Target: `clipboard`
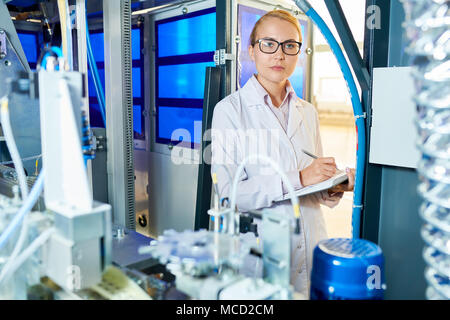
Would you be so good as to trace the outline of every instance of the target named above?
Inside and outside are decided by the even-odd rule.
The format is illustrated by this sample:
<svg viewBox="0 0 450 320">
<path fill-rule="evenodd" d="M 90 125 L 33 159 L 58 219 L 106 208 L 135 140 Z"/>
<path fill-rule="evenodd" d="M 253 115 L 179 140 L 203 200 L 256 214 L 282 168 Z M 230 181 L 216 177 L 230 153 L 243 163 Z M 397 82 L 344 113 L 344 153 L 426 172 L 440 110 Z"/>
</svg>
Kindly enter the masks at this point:
<svg viewBox="0 0 450 320">
<path fill-rule="evenodd" d="M 316 184 L 305 187 L 295 191 L 295 195 L 298 197 L 301 197 L 318 192 L 331 188 L 348 180 L 348 177 L 345 171 L 338 170 L 334 176 L 326 180 Z M 289 199 L 291 194 L 287 193 L 282 196 L 282 197 L 275 200 L 275 202 L 283 201 Z"/>
</svg>

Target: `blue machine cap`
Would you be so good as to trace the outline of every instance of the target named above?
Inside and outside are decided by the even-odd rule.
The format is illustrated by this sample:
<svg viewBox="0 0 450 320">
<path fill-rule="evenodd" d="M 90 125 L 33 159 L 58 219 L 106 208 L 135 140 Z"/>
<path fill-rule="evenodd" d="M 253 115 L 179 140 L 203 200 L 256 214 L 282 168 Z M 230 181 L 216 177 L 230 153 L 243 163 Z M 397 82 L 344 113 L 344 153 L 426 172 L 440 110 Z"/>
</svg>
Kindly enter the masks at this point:
<svg viewBox="0 0 450 320">
<path fill-rule="evenodd" d="M 384 290 L 386 289 L 384 274 L 384 258 L 381 249 L 375 244 L 367 240 L 357 239 L 336 238 L 321 241 L 314 250 L 313 263 L 311 278 L 311 299 L 382 299 Z"/>
</svg>

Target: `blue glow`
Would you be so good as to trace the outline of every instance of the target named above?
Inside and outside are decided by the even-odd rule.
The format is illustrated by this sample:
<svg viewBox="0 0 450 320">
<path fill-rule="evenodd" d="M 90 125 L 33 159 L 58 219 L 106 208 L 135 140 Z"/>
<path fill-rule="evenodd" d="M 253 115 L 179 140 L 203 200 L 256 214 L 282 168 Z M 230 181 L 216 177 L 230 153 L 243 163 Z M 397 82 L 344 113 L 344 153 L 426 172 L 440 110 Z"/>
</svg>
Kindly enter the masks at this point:
<svg viewBox="0 0 450 320">
<path fill-rule="evenodd" d="M 159 67 L 159 98 L 174 98 L 203 99 L 204 97 L 205 78 L 206 72 L 206 67 L 214 67 L 214 62 L 205 62 L 199 63 L 162 66 Z"/>
<path fill-rule="evenodd" d="M 159 126 L 159 130 L 158 135 L 160 138 L 171 139 L 174 131 L 178 129 L 184 129 L 185 131 L 180 131 L 178 137 L 173 137 L 175 141 L 183 140 L 185 142 L 190 142 L 201 143 L 201 130 L 202 114 L 203 110 L 198 108 L 161 107 L 159 108 L 158 116 Z M 197 121 L 197 131 L 194 135 L 195 131 L 194 122 Z"/>
<path fill-rule="evenodd" d="M 132 29 L 131 35 L 132 45 L 132 59 L 134 60 L 138 60 L 140 59 L 141 49 L 141 41 L 140 36 L 141 30 L 139 29 Z"/>
<path fill-rule="evenodd" d="M 94 81 L 92 77 L 91 72 L 88 72 L 88 92 L 90 97 L 97 97 L 95 88 Z M 105 88 L 105 73 L 104 69 L 98 69 L 98 71 L 101 83 L 102 83 L 103 88 Z"/>
<path fill-rule="evenodd" d="M 92 49 L 95 61 L 98 62 L 103 62 L 104 60 L 104 36 L 103 32 L 99 32 L 101 33 L 90 33 L 90 37 Z"/>
<path fill-rule="evenodd" d="M 290 82 L 296 93 L 299 98 L 303 98 L 304 86 L 304 68 L 299 66 L 297 66 L 297 67 L 294 71 L 294 72 L 289 79 Z"/>
<path fill-rule="evenodd" d="M 216 13 L 210 13 L 205 15 L 164 23 L 158 24 L 158 56 L 161 57 L 190 54 L 204 52 L 215 51 L 216 45 Z"/>
<path fill-rule="evenodd" d="M 18 32 L 18 36 L 24 51 L 26 57 L 29 63 L 36 63 L 37 61 L 38 50 L 37 45 L 37 34 L 19 33 Z"/>
<path fill-rule="evenodd" d="M 142 94 L 141 87 L 141 69 L 139 68 L 132 68 L 132 81 L 133 97 L 141 97 L 141 92 Z"/>
<path fill-rule="evenodd" d="M 139 133 L 137 134 L 142 134 L 142 113 L 141 106 L 139 105 L 134 105 L 133 108 L 133 126 L 134 132 Z"/>
</svg>

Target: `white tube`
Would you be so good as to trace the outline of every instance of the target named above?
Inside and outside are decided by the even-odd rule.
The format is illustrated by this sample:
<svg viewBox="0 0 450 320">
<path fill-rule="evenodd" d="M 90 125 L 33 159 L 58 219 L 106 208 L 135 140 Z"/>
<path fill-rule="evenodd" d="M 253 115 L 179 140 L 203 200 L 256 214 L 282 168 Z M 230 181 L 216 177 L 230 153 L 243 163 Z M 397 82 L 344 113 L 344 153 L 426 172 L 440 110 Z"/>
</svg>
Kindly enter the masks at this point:
<svg viewBox="0 0 450 320">
<path fill-rule="evenodd" d="M 10 269 L 23 246 L 25 242 L 27 233 L 28 233 L 28 225 L 27 221 L 23 221 L 19 237 L 13 251 L 4 265 L 0 273 L 0 282 L 2 281 L 1 280 Z"/>
<path fill-rule="evenodd" d="M 18 176 L 19 185 L 21 190 L 22 200 L 26 199 L 28 195 L 28 189 L 26 177 L 21 158 L 16 145 L 12 131 L 9 115 L 8 102 L 8 98 L 5 97 L 1 99 L 1 112 L 0 110 L 1 118 L 1 123 L 6 143 L 8 148 Z"/>
<path fill-rule="evenodd" d="M 49 238 L 55 230 L 54 228 L 50 228 L 45 231 L 30 244 L 20 255 L 14 262 L 11 266 L 7 273 L 4 274 L 3 277 L 0 277 L 0 286 L 3 281 L 7 281 L 10 277 L 27 259 L 33 255 L 35 251 L 41 247 Z"/>
<path fill-rule="evenodd" d="M 0 235 L 0 250 L 4 246 L 12 235 L 15 230 L 20 224 L 22 220 L 31 210 L 38 199 L 42 191 L 44 185 L 45 167 L 43 167 L 40 174 L 31 191 L 30 195 L 24 202 L 22 206 L 9 224 Z"/>
<path fill-rule="evenodd" d="M 294 212 L 295 218 L 300 219 L 300 209 L 298 199 L 295 195 L 294 189 L 288 178 L 275 161 L 268 157 L 261 155 L 255 154 L 247 157 L 240 163 L 235 174 L 231 191 L 230 206 L 231 210 L 231 214 L 233 214 L 236 206 L 236 201 L 237 189 L 239 181 L 239 178 L 244 169 L 245 165 L 249 162 L 253 160 L 261 160 L 269 165 L 279 174 L 289 193 L 291 202 Z M 230 219 L 228 229 L 228 233 L 234 234 L 235 230 L 235 223 L 234 219 Z"/>
</svg>

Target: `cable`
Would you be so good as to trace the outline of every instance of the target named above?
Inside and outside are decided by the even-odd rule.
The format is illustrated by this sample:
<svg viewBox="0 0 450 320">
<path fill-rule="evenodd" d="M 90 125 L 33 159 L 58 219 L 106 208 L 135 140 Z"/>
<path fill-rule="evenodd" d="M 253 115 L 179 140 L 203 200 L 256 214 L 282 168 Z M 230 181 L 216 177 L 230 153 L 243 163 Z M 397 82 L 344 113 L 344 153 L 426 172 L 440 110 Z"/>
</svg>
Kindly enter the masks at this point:
<svg viewBox="0 0 450 320">
<path fill-rule="evenodd" d="M 7 241 L 11 236 L 22 220 L 31 210 L 38 199 L 43 189 L 44 185 L 45 168 L 43 167 L 29 195 L 20 209 L 13 219 L 0 236 L 0 250 L 7 242 Z"/>
<path fill-rule="evenodd" d="M 5 275 L 11 268 L 15 261 L 25 242 L 27 233 L 28 233 L 28 223 L 25 221 L 23 221 L 21 230 L 19 236 L 19 237 L 13 250 L 13 251 L 4 265 L 0 273 L 0 283 Z"/>
<path fill-rule="evenodd" d="M 268 157 L 261 155 L 255 154 L 246 157 L 240 164 L 237 169 L 235 173 L 231 191 L 230 204 L 231 212 L 233 212 L 236 205 L 237 187 L 238 187 L 239 179 L 241 174 L 244 170 L 245 165 L 250 161 L 255 160 L 261 160 L 265 162 L 271 166 L 280 176 L 288 191 L 293 209 L 296 222 L 296 228 L 295 233 L 298 234 L 300 233 L 300 208 L 298 198 L 296 197 L 294 189 L 288 178 L 275 161 Z M 228 232 L 234 234 L 235 232 L 235 223 L 234 219 L 230 219 L 228 228 Z"/>
<path fill-rule="evenodd" d="M 24 162 L 34 160 L 36 160 L 36 167 L 38 164 L 39 158 L 43 157 L 42 156 L 42 154 L 39 155 L 27 157 L 21 159 L 23 163 Z M 0 162 L 0 165 L 5 165 L 11 164 L 15 163 L 12 161 L 6 161 L 4 162 Z"/>
<path fill-rule="evenodd" d="M 6 142 L 8 148 L 17 173 L 20 188 L 21 192 L 22 200 L 26 199 L 28 195 L 28 189 L 26 177 L 22 161 L 13 136 L 9 115 L 8 98 L 5 97 L 1 99 L 1 123 L 4 135 Z"/>
<path fill-rule="evenodd" d="M 91 46 L 89 29 L 87 15 L 86 13 L 86 37 L 87 51 L 89 67 L 93 80 L 100 109 L 103 122 L 106 128 L 106 121 L 105 108 L 106 104 L 105 99 L 105 94 L 101 83 L 100 78 L 95 60 L 92 50 L 92 46 Z"/>
<path fill-rule="evenodd" d="M 64 57 L 61 48 L 54 46 L 51 47 L 46 49 L 46 51 L 41 61 L 40 66 L 42 68 L 45 70 L 47 69 L 47 58 L 53 53 L 59 58 L 57 59 L 64 61 Z"/>
<path fill-rule="evenodd" d="M 0 285 L 3 281 L 7 281 L 9 278 L 29 257 L 33 255 L 35 251 L 41 247 L 49 238 L 55 231 L 55 228 L 50 228 L 45 231 L 30 244 L 20 255 L 14 262 L 9 269 L 4 274 L 0 279 Z"/>
<path fill-rule="evenodd" d="M 352 216 L 352 232 L 353 238 L 360 238 L 360 226 L 362 207 L 362 194 L 366 155 L 366 145 L 365 116 L 355 82 L 352 74 L 345 57 L 340 47 L 332 33 L 321 17 L 317 13 L 306 0 L 293 0 L 296 4 L 317 26 L 329 44 L 331 49 L 339 64 L 348 88 L 351 98 L 357 131 L 357 137 L 356 172 L 354 194 Z"/>
</svg>

